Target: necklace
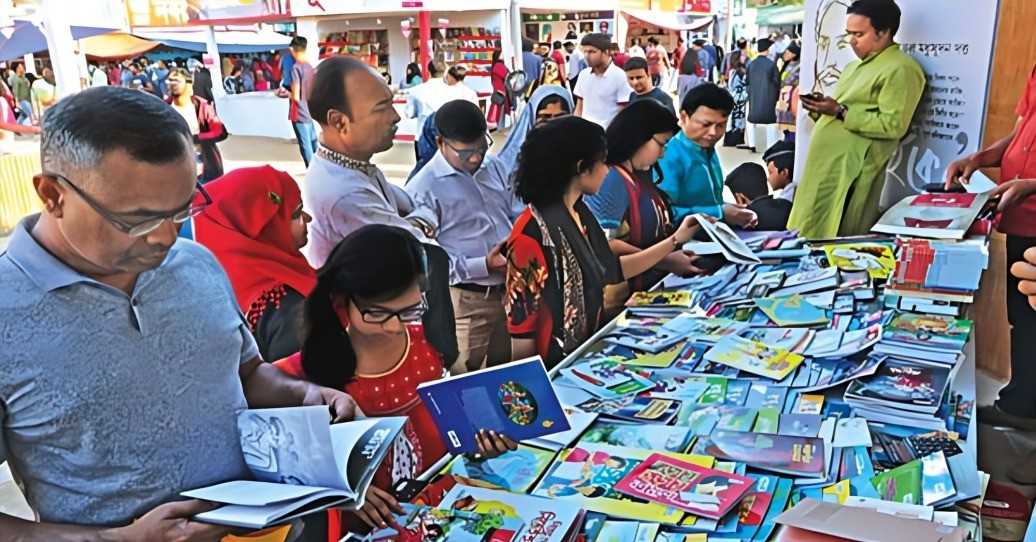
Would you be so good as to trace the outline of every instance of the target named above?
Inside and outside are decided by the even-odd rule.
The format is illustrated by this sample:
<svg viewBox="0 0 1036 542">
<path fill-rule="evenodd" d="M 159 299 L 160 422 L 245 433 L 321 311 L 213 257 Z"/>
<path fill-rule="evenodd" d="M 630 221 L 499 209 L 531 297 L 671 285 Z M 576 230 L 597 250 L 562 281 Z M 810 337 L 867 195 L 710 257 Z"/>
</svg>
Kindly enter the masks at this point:
<svg viewBox="0 0 1036 542">
<path fill-rule="evenodd" d="M 328 148 L 323 145 L 318 146 L 317 155 L 337 165 L 350 169 L 356 170 L 361 172 L 368 176 L 375 177 L 376 166 L 368 162 L 353 159 Z"/>
</svg>

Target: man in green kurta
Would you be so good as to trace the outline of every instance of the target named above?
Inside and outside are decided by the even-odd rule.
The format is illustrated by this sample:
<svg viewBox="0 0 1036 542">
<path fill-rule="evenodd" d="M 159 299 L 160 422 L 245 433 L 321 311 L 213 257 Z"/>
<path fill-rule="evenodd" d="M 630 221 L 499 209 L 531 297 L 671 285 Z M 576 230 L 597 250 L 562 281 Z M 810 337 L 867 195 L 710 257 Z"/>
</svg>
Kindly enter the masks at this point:
<svg viewBox="0 0 1036 542">
<path fill-rule="evenodd" d="M 812 136 L 802 177 L 794 199 L 787 227 L 797 228 L 804 237 L 813 239 L 866 234 L 880 216 L 878 206 L 885 179 L 886 166 L 907 131 L 925 85 L 925 76 L 918 63 L 902 51 L 892 40 L 900 24 L 901 11 L 893 0 L 858 0 L 849 7 L 846 28 L 847 38 L 858 59 L 850 63 L 842 72 L 833 97 L 800 94 L 800 102 L 815 117 L 820 116 Z"/>
</svg>

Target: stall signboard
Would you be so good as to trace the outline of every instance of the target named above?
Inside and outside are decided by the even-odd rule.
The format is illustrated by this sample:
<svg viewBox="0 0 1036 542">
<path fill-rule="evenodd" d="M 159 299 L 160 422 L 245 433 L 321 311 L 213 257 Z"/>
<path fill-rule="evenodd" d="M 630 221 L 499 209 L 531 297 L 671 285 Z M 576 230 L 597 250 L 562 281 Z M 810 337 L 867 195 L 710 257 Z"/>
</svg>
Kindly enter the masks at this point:
<svg viewBox="0 0 1036 542">
<path fill-rule="evenodd" d="M 458 2 L 454 0 L 291 0 L 291 17 L 316 17 L 334 15 L 387 14 L 421 10 L 427 11 L 453 12 L 458 11 Z M 479 0 L 475 2 L 466 2 L 467 10 L 499 10 L 510 9 L 510 0 Z"/>
<path fill-rule="evenodd" d="M 923 96 L 899 149 L 888 163 L 886 181 L 881 204 L 883 209 L 909 195 L 919 193 L 925 184 L 941 181 L 950 162 L 981 149 L 999 0 L 990 0 L 977 10 L 973 0 L 912 0 L 898 2 L 902 12 L 901 26 L 894 40 L 921 65 L 927 80 Z M 820 92 L 833 97 L 842 70 L 857 58 L 849 44 L 844 25 L 851 0 L 806 0 L 804 28 L 816 30 L 803 34 L 800 93 Z M 795 177 L 800 177 L 806 163 L 810 139 L 815 123 L 804 108 L 800 108 L 797 126 Z"/>
<path fill-rule="evenodd" d="M 136 27 L 147 27 L 152 26 L 171 27 L 218 22 L 222 23 L 247 22 L 272 18 L 283 18 L 289 16 L 288 0 L 126 0 L 126 10 L 130 26 Z"/>
</svg>

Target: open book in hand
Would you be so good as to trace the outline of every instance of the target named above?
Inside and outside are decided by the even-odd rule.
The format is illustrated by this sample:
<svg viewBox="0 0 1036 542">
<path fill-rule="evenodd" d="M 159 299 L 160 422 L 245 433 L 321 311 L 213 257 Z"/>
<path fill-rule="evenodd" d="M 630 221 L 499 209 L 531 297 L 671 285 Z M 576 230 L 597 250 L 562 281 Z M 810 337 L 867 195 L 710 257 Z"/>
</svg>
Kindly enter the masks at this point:
<svg viewBox="0 0 1036 542">
<path fill-rule="evenodd" d="M 244 410 L 237 416 L 244 459 L 255 479 L 229 482 L 181 493 L 186 497 L 222 503 L 226 506 L 195 516 L 196 521 L 258 529 L 331 507 L 356 509 L 363 505 L 363 498 L 378 467 L 406 422 L 406 417 L 373 418 L 331 425 L 327 406 Z"/>
<path fill-rule="evenodd" d="M 718 221 L 713 223 L 704 214 L 697 214 L 696 218 L 701 228 L 718 246 L 723 256 L 730 262 L 740 264 L 757 264 L 761 261 L 746 244 L 727 224 Z"/>
</svg>

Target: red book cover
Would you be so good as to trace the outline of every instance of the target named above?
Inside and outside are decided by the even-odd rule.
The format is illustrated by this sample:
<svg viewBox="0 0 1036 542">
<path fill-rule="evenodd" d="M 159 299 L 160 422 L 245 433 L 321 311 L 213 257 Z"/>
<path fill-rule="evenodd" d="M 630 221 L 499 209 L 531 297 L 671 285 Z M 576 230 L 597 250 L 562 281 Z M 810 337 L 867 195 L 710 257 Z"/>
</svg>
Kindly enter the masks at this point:
<svg viewBox="0 0 1036 542">
<path fill-rule="evenodd" d="M 678 508 L 695 515 L 711 519 L 720 519 L 736 505 L 755 484 L 755 479 L 704 467 L 659 454 L 653 454 L 632 470 L 615 486 L 616 490 L 631 496 Z"/>
</svg>

